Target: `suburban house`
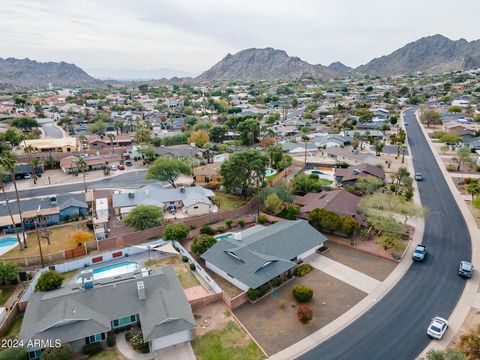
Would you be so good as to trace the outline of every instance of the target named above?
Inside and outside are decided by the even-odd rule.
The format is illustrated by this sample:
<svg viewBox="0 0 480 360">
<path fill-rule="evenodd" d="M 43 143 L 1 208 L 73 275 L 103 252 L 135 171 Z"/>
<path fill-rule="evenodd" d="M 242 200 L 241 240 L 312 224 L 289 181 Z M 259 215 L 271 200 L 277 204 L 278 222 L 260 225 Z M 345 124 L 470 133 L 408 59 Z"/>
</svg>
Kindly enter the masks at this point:
<svg viewBox="0 0 480 360">
<path fill-rule="evenodd" d="M 350 137 L 340 135 L 332 134 L 328 134 L 328 135 L 316 137 L 313 139 L 315 146 L 319 148 L 338 147 L 342 147 L 349 143 L 350 141 Z"/>
<path fill-rule="evenodd" d="M 22 141 L 19 146 L 26 154 L 25 147 L 31 146 L 33 148 L 32 153 L 53 152 L 72 152 L 77 150 L 78 146 L 77 140 L 72 137 L 65 137 L 61 138 L 45 138 L 29 140 Z"/>
<path fill-rule="evenodd" d="M 301 142 L 296 143 L 288 141 L 281 144 L 282 146 L 283 151 L 292 154 L 301 153 L 305 153 L 305 143 Z M 313 152 L 313 153 L 317 151 L 317 146 L 313 143 L 307 143 L 306 149 L 308 154 Z"/>
<path fill-rule="evenodd" d="M 277 277 L 288 273 L 297 266 L 298 262 L 312 254 L 323 245 L 326 237 L 304 220 L 278 222 L 268 227 L 257 225 L 219 241 L 200 256 L 205 260 L 206 267 L 242 290 L 246 291 L 250 288 L 255 289 L 269 282 Z"/>
<path fill-rule="evenodd" d="M 111 138 L 107 136 L 91 136 L 88 141 L 90 149 L 112 148 L 112 142 L 114 148 L 119 147 L 129 147 L 133 144 L 134 140 L 132 136 L 124 134 L 115 135 Z"/>
<path fill-rule="evenodd" d="M 194 178 L 195 181 L 201 183 L 220 182 L 220 178 L 219 171 L 221 164 L 222 163 L 215 163 L 211 164 L 208 164 L 194 168 L 193 172 Z"/>
<path fill-rule="evenodd" d="M 104 168 L 107 164 L 111 165 L 122 160 L 122 156 L 119 154 L 107 154 L 105 155 L 94 155 L 82 156 L 86 163 L 85 171 L 89 171 L 100 170 Z M 79 157 L 75 156 L 68 156 L 60 159 L 60 166 L 64 173 L 69 174 L 80 171 L 77 166 L 78 161 Z"/>
<path fill-rule="evenodd" d="M 310 212 L 315 209 L 324 209 L 335 213 L 340 216 L 347 216 L 358 219 L 360 223 L 362 221 L 359 217 L 359 213 L 357 209 L 361 198 L 343 189 L 337 189 L 339 190 L 325 191 L 318 193 L 308 193 L 304 196 L 295 196 L 294 203 L 300 206 L 299 218 L 307 219 Z"/>
<path fill-rule="evenodd" d="M 77 216 L 84 217 L 88 215 L 88 206 L 84 193 L 78 194 L 62 194 L 41 198 L 21 199 L 20 206 L 25 229 L 33 229 L 35 226 L 34 219 L 39 220 L 39 225 L 46 226 L 57 225 L 64 221 L 75 218 Z M 13 232 L 13 225 L 7 208 L 3 201 L 0 210 L 0 229 L 4 229 L 5 232 Z M 20 218 L 17 203 L 16 201 L 10 201 L 9 205 L 16 223 L 20 226 Z"/>
<path fill-rule="evenodd" d="M 338 184 L 348 185 L 352 185 L 361 177 L 369 176 L 373 176 L 383 180 L 385 179 L 385 173 L 383 169 L 379 167 L 368 164 L 362 164 L 358 165 L 354 165 L 347 168 L 335 168 L 335 182 Z"/>
<path fill-rule="evenodd" d="M 116 215 L 124 215 L 131 211 L 135 206 L 142 205 L 154 205 L 159 207 L 177 217 L 197 216 L 207 214 L 211 212 L 218 212 L 217 206 L 213 204 L 211 200 L 215 195 L 211 190 L 198 186 L 191 187 L 165 188 L 159 184 L 154 184 L 124 193 L 112 194 L 112 204 Z"/>
<path fill-rule="evenodd" d="M 324 150 L 321 150 L 322 155 L 325 155 L 336 160 L 338 162 L 346 162 L 350 164 L 360 164 L 367 163 L 365 164 L 375 165 L 379 164 L 378 157 L 369 153 L 363 153 L 357 150 L 352 150 L 347 148 L 337 147 L 328 147 Z"/>
<path fill-rule="evenodd" d="M 140 326 L 144 341 L 149 343 L 151 352 L 192 340 L 192 331 L 197 325 L 173 266 L 165 266 L 130 276 L 118 281 L 107 280 L 103 283 L 97 283 L 71 289 L 65 287 L 49 292 L 34 292 L 28 302 L 19 337 L 24 343 L 30 359 L 39 359 L 43 350 L 41 342 L 54 344 L 57 338 L 63 343 L 69 343 L 75 352 L 79 352 L 87 344 L 106 341 L 107 335 L 116 329 L 124 328 L 129 325 Z"/>
</svg>

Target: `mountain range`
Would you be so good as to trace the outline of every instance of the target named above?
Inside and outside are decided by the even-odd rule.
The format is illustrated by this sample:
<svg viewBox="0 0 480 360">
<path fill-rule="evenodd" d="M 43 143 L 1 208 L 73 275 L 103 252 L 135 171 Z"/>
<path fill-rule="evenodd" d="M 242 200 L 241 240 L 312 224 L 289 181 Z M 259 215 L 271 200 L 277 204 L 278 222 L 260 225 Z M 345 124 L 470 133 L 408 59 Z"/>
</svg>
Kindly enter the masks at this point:
<svg viewBox="0 0 480 360">
<path fill-rule="evenodd" d="M 319 64 L 311 64 L 297 57 L 289 56 L 284 50 L 277 50 L 269 47 L 261 49 L 253 48 L 243 50 L 233 55 L 229 54 L 212 67 L 195 78 L 179 78 L 179 72 L 175 73 L 170 69 L 158 69 L 156 76 L 153 72 L 147 73 L 141 71 L 133 72 L 129 75 L 123 70 L 117 73 L 117 80 L 150 78 L 150 75 L 161 77 L 175 76 L 170 81 L 175 83 L 192 81 L 197 82 L 229 80 L 269 80 L 298 78 L 304 76 L 330 78 L 368 74 L 384 76 L 405 74 L 417 72 L 436 73 L 480 68 L 480 40 L 468 41 L 464 39 L 456 40 L 451 40 L 444 36 L 436 35 L 425 37 L 408 44 L 388 55 L 373 59 L 369 62 L 354 69 L 339 62 L 335 62 L 327 66 Z M 43 86 L 50 83 L 54 85 L 99 85 L 101 81 L 94 78 L 75 65 L 62 62 L 58 63 L 54 62 L 43 63 L 27 59 L 0 58 L 0 84 L 9 84 L 22 86 Z"/>
</svg>

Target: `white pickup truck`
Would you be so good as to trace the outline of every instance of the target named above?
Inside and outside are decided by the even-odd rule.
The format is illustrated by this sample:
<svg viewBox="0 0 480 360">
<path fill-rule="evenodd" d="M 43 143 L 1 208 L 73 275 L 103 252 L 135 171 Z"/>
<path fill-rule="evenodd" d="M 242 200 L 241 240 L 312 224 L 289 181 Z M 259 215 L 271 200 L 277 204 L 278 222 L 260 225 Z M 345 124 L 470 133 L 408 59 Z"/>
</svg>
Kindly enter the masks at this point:
<svg viewBox="0 0 480 360">
<path fill-rule="evenodd" d="M 413 260 L 418 261 L 423 261 L 425 258 L 427 252 L 426 250 L 426 246 L 422 245 L 417 245 L 413 253 L 412 258 Z"/>
</svg>

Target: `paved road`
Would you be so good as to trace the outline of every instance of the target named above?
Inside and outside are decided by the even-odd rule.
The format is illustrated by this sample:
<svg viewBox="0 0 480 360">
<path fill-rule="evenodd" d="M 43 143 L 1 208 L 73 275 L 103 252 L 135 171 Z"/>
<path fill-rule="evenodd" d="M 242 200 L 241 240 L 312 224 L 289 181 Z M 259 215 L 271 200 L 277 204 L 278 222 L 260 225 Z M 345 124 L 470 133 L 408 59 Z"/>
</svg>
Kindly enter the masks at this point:
<svg viewBox="0 0 480 360">
<path fill-rule="evenodd" d="M 424 174 L 425 180 L 418 184 L 422 203 L 430 209 L 425 221 L 425 228 L 423 243 L 427 246 L 429 255 L 424 263 L 414 263 L 400 281 L 383 299 L 357 320 L 336 335 L 300 357 L 305 360 L 374 359 L 413 359 L 426 347 L 430 340 L 426 333 L 426 329 L 433 316 L 449 317 L 455 306 L 464 288 L 465 281 L 457 275 L 459 260 L 471 260 L 471 246 L 469 234 L 464 220 L 460 212 L 413 114 L 413 109 L 405 112 L 408 136 L 414 159 L 415 170 Z"/>
<path fill-rule="evenodd" d="M 62 138 L 63 136 L 63 132 L 58 128 L 53 120 L 54 119 L 50 119 L 46 118 L 48 119 L 39 119 L 38 121 L 45 133 L 46 137 L 57 138 Z"/>
<path fill-rule="evenodd" d="M 140 171 L 131 172 L 116 176 L 99 180 L 94 182 L 88 182 L 87 183 L 87 189 L 114 188 L 138 188 L 154 181 L 144 179 L 145 174 L 145 170 L 138 170 Z M 84 190 L 84 185 L 82 181 L 81 183 L 70 184 L 39 188 L 34 188 L 19 191 L 19 195 L 21 198 L 25 198 L 70 192 L 80 191 Z M 9 199 L 14 199 L 14 192 L 7 193 Z M 87 176 L 87 181 L 88 181 L 88 174 Z"/>
</svg>

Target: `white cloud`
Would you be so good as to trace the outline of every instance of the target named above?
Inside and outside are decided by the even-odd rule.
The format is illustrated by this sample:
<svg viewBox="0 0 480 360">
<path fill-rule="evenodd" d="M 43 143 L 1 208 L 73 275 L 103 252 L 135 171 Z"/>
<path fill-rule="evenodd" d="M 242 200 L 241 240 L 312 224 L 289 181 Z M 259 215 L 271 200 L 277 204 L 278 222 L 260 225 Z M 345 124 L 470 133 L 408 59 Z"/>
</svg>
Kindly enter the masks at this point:
<svg viewBox="0 0 480 360">
<path fill-rule="evenodd" d="M 275 47 L 313 63 L 327 64 L 337 60 L 353 67 L 390 52 L 419 37 L 440 33 L 454 39 L 463 37 L 469 40 L 480 38 L 480 31 L 475 21 L 480 9 L 479 0 L 465 0 L 461 2 L 450 0 L 405 0 L 401 1 L 373 0 L 364 3 L 357 0 L 341 0 L 333 2 L 306 0 L 289 1 L 259 0 L 228 1 L 199 0 L 76 0 L 2 0 L 0 11 L 0 57 L 27 57 L 44 61 L 68 61 L 85 68 L 144 69 L 171 68 L 194 72 L 200 72 L 208 68 L 228 53 L 234 53 L 248 47 Z"/>
</svg>

